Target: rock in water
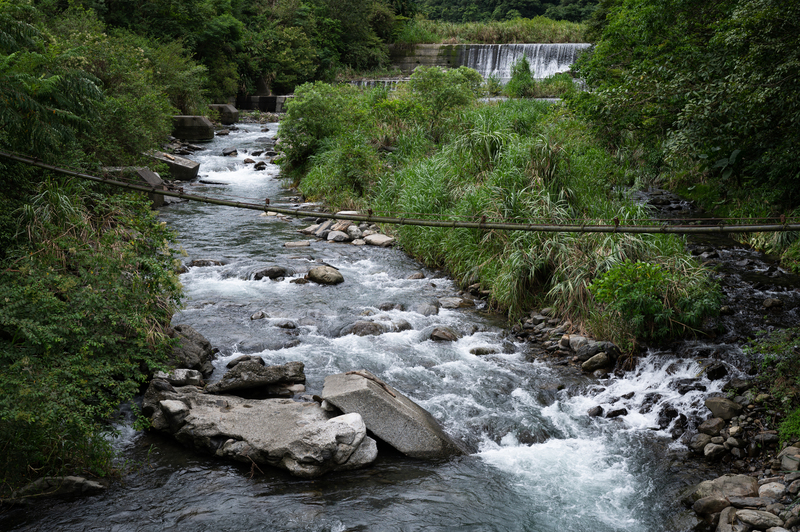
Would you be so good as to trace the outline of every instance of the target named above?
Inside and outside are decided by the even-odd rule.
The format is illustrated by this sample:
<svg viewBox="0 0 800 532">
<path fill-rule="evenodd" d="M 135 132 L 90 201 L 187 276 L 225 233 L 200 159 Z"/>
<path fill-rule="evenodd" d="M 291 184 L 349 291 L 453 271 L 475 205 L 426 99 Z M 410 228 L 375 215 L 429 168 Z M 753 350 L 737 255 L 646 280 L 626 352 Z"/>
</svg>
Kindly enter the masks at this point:
<svg viewBox="0 0 800 532">
<path fill-rule="evenodd" d="M 436 420 L 428 412 L 396 390 L 390 387 L 368 372 L 362 371 L 332 375 L 325 379 L 322 398 L 346 413 L 359 413 L 370 431 L 377 437 L 408 456 L 428 459 L 448 457 L 467 453 L 444 432 Z"/>
<path fill-rule="evenodd" d="M 177 368 L 195 369 L 201 372 L 204 377 L 210 376 L 213 371 L 212 361 L 214 357 L 214 351 L 209 341 L 189 325 L 177 325 L 167 334 L 173 338 L 180 338 L 179 344 L 173 349 L 173 352 L 169 359 L 169 363 L 172 367 Z"/>
<path fill-rule="evenodd" d="M 358 413 L 334 417 L 315 403 L 302 403 L 287 399 L 246 400 L 238 397 L 204 394 L 196 387 L 185 387 L 172 392 L 155 390 L 151 387 L 145 397 L 143 412 L 151 417 L 152 428 L 172 434 L 184 445 L 207 451 L 217 456 L 247 463 L 266 464 L 285 469 L 295 476 L 312 478 L 328 472 L 363 467 L 377 458 L 377 443 L 367 436 L 365 424 Z"/>
<path fill-rule="evenodd" d="M 206 387 L 207 392 L 217 394 L 232 392 L 241 392 L 245 390 L 255 390 L 269 387 L 276 384 L 293 384 L 305 382 L 304 367 L 303 362 L 290 362 L 284 365 L 270 366 L 265 366 L 257 361 L 247 360 L 237 364 L 226 373 L 221 380 Z"/>
<path fill-rule="evenodd" d="M 333 285 L 343 283 L 344 279 L 341 273 L 337 270 L 329 266 L 319 266 L 311 269 L 308 273 L 308 279 L 318 284 Z"/>
<path fill-rule="evenodd" d="M 447 327 L 437 327 L 430 333 L 430 339 L 434 341 L 443 342 L 453 342 L 459 339 L 457 334 L 451 329 Z"/>
<path fill-rule="evenodd" d="M 726 421 L 739 414 L 742 409 L 742 406 L 728 399 L 721 397 L 713 397 L 705 400 L 705 405 L 712 413 L 716 417 L 721 418 Z"/>
</svg>

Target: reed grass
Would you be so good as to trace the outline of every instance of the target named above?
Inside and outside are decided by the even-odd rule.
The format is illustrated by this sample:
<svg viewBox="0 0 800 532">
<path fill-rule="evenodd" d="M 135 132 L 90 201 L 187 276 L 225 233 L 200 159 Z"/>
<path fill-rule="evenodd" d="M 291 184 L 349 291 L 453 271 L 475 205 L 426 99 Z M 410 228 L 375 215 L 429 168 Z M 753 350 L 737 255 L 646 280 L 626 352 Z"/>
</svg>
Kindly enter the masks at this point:
<svg viewBox="0 0 800 532">
<path fill-rule="evenodd" d="M 429 109 L 409 91 L 359 93 L 351 107 L 372 110 L 358 122 L 340 123 L 338 134 L 316 144 L 321 147 L 310 161 L 311 170 L 300 184 L 303 193 L 325 198 L 336 209 L 348 203 L 383 212 L 449 220 L 494 220 L 536 223 L 593 223 L 617 219 L 623 224 L 648 218 L 648 211 L 614 188 L 625 178 L 625 170 L 586 125 L 562 107 L 531 100 L 514 100 L 478 106 L 467 104 L 436 111 L 436 126 L 431 125 Z M 536 305 L 554 306 L 581 328 L 597 327 L 610 339 L 625 341 L 632 333 L 619 316 L 602 311 L 589 288 L 592 282 L 630 260 L 659 264 L 676 284 L 670 289 L 680 296 L 706 284 L 707 274 L 685 251 L 682 238 L 674 235 L 645 235 L 598 233 L 548 233 L 399 226 L 383 228 L 395 234 L 405 251 L 431 266 L 442 267 L 463 287 L 476 283 L 491 292 L 490 305 L 516 320 Z"/>
<path fill-rule="evenodd" d="M 566 21 L 555 21 L 542 16 L 531 19 L 522 18 L 506 21 L 455 23 L 417 18 L 408 21 L 395 37 L 394 42 L 400 44 L 496 44 L 519 43 L 566 43 L 585 42 L 585 25 Z"/>
</svg>

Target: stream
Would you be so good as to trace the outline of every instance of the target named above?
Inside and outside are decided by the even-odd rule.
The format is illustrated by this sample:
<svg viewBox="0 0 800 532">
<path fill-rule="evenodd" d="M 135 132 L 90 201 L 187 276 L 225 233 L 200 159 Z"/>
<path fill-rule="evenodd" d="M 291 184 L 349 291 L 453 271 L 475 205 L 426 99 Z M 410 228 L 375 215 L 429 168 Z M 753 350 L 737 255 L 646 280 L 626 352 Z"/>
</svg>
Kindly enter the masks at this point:
<svg viewBox="0 0 800 532">
<path fill-rule="evenodd" d="M 158 435 L 138 432 L 123 423 L 115 439 L 129 472 L 101 495 L 74 500 L 49 500 L 0 517 L 0 529 L 19 531 L 383 531 L 613 531 L 646 532 L 683 530 L 684 511 L 675 503 L 676 494 L 685 486 L 716 475 L 686 458 L 686 448 L 671 436 L 674 425 L 659 428 L 659 414 L 667 403 L 690 419 L 702 415 L 705 396 L 721 390 L 725 380 L 709 381 L 702 371 L 715 352 L 741 351 L 730 337 L 651 354 L 622 379 L 595 380 L 570 367 L 549 366 L 528 356 L 529 345 L 510 336 L 501 318 L 482 309 L 441 309 L 437 315 L 425 316 L 406 309 L 459 292 L 453 281 L 407 257 L 401 250 L 313 241 L 309 247 L 288 249 L 284 242 L 308 239 L 296 232 L 313 221 L 259 215 L 256 211 L 196 203 L 179 203 L 162 208 L 160 218 L 177 231 L 185 260 L 214 260 L 218 265 L 191 267 L 181 277 L 185 290 L 184 306 L 172 323 L 192 325 L 220 350 L 213 379 L 220 377 L 228 361 L 242 354 L 259 354 L 269 366 L 298 360 L 305 364 L 307 394 L 320 394 L 326 375 L 365 368 L 430 411 L 450 435 L 466 444 L 472 454 L 445 461 L 412 460 L 381 446 L 378 461 L 367 469 L 329 474 L 314 480 L 300 480 L 274 468 L 259 470 L 196 453 Z M 257 172 L 243 162 L 251 151 L 263 148 L 275 134 L 278 125 L 242 124 L 227 137 L 218 137 L 193 157 L 201 163 L 201 179 L 184 187 L 189 193 L 282 205 L 299 205 L 278 179 L 278 166 Z M 301 274 L 320 261 L 340 269 L 346 282 L 336 286 L 291 283 L 291 278 L 252 280 L 253 273 L 271 265 L 288 266 Z M 360 315 L 411 323 L 412 329 L 375 336 L 338 336 L 337 331 Z M 449 344 L 428 340 L 431 329 L 442 324 L 458 332 L 462 339 Z M 627 408 L 629 414 L 613 419 L 588 417 L 588 408 Z M 477 357 L 470 351 L 483 346 L 496 353 Z M 223 148 L 238 147 L 237 157 L 221 157 Z M 250 320 L 260 310 L 269 317 Z M 419 271 L 424 279 L 408 279 Z"/>
</svg>

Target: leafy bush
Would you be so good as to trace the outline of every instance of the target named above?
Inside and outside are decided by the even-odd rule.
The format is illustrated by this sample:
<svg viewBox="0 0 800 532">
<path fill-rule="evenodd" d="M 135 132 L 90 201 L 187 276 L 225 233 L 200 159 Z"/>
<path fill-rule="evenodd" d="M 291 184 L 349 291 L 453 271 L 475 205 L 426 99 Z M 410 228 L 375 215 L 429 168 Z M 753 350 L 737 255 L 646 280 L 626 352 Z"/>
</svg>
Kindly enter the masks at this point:
<svg viewBox="0 0 800 532">
<path fill-rule="evenodd" d="M 684 332 L 693 330 L 700 326 L 703 318 L 717 313 L 721 299 L 718 288 L 705 279 L 690 279 L 677 272 L 671 271 L 658 264 L 651 264 L 639 261 L 625 261 L 615 265 L 588 286 L 595 298 L 606 307 L 607 311 L 617 313 L 637 337 L 646 340 L 663 340 Z"/>
<path fill-rule="evenodd" d="M 302 85 L 296 89 L 294 97 L 288 102 L 286 114 L 279 126 L 280 147 L 285 155 L 282 163 L 290 168 L 305 164 L 308 158 L 320 149 L 324 139 L 335 136 L 348 127 L 356 127 L 365 119 L 365 111 L 355 104 L 357 95 L 361 93 L 356 87 L 349 85 L 334 86 L 323 82 L 317 82 Z"/>
<path fill-rule="evenodd" d="M 561 73 L 542 79 L 534 79 L 534 73 L 530 69 L 530 63 L 523 57 L 512 66 L 512 77 L 502 91 L 509 96 L 515 98 L 558 98 L 573 94 L 576 90 L 570 73 Z"/>
<path fill-rule="evenodd" d="M 313 168 L 301 181 L 299 188 L 305 197 L 312 200 L 324 200 L 326 204 L 337 210 L 353 208 L 353 203 L 370 191 L 381 169 L 381 162 L 376 150 L 365 135 L 358 133 L 348 133 L 334 138 L 331 142 L 334 146 L 314 157 Z"/>
<path fill-rule="evenodd" d="M 512 76 L 505 88 L 505 93 L 512 97 L 523 98 L 533 97 L 535 84 L 528 60 L 523 55 L 512 67 Z"/>
<path fill-rule="evenodd" d="M 78 471 L 86 468 L 99 475 L 108 474 L 110 452 L 101 435 L 110 429 L 104 422 L 122 401 L 129 400 L 137 392 L 149 372 L 158 367 L 172 344 L 160 329 L 170 321 L 181 291 L 167 244 L 174 236 L 157 220 L 142 196 L 107 196 L 74 183 L 46 180 L 23 210 L 27 248 L 11 258 L 0 274 L 0 441 L 0 459 L 3 488 L 12 487 L 32 476 Z"/>
</svg>

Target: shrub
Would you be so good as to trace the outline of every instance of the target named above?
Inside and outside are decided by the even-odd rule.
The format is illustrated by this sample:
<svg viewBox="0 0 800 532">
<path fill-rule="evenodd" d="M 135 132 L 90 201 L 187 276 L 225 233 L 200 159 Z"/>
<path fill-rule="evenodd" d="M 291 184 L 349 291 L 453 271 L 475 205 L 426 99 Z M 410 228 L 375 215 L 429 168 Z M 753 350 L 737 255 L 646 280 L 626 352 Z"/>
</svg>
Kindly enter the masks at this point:
<svg viewBox="0 0 800 532">
<path fill-rule="evenodd" d="M 512 66 L 512 76 L 505 88 L 505 93 L 511 97 L 522 98 L 529 98 L 533 96 L 535 89 L 535 84 L 528 60 L 524 56 Z"/>
<path fill-rule="evenodd" d="M 149 372 L 159 367 L 172 343 L 161 331 L 162 326 L 169 323 L 181 292 L 167 243 L 174 236 L 157 221 L 146 200 L 134 195 L 106 196 L 70 182 L 43 181 L 38 193 L 23 209 L 27 246 L 12 257 L 12 266 L 0 270 L 0 442 L 1 490 L 20 484 L 33 476 L 74 472 L 86 469 L 99 476 L 109 473 L 111 451 L 101 434 L 110 430 L 105 421 L 121 403 L 134 397 Z"/>
<path fill-rule="evenodd" d="M 312 200 L 323 200 L 334 209 L 340 210 L 354 207 L 353 202 L 368 193 L 374 183 L 381 168 L 381 161 L 375 149 L 364 134 L 356 132 L 338 136 L 326 141 L 331 147 L 314 157 L 313 169 L 302 179 L 299 188 L 305 197 Z"/>
<path fill-rule="evenodd" d="M 305 84 L 297 88 L 294 97 L 288 102 L 286 115 L 280 124 L 278 135 L 280 139 L 280 147 L 285 155 L 283 164 L 290 168 L 305 164 L 308 158 L 320 149 L 323 140 L 329 137 L 334 137 L 346 128 L 356 128 L 366 117 L 366 112 L 356 104 L 360 90 L 350 85 L 335 86 L 321 82 Z"/>
<path fill-rule="evenodd" d="M 630 327 L 636 336 L 645 340 L 663 340 L 698 327 L 704 317 L 717 313 L 722 296 L 717 287 L 703 279 L 689 279 L 660 265 L 628 260 L 614 266 L 595 280 L 589 287 L 595 298 L 606 307 L 607 311 L 618 314 Z"/>
<path fill-rule="evenodd" d="M 800 408 L 797 408 L 787 416 L 787 417 L 779 426 L 779 433 L 781 442 L 791 442 L 800 440 Z"/>
</svg>

